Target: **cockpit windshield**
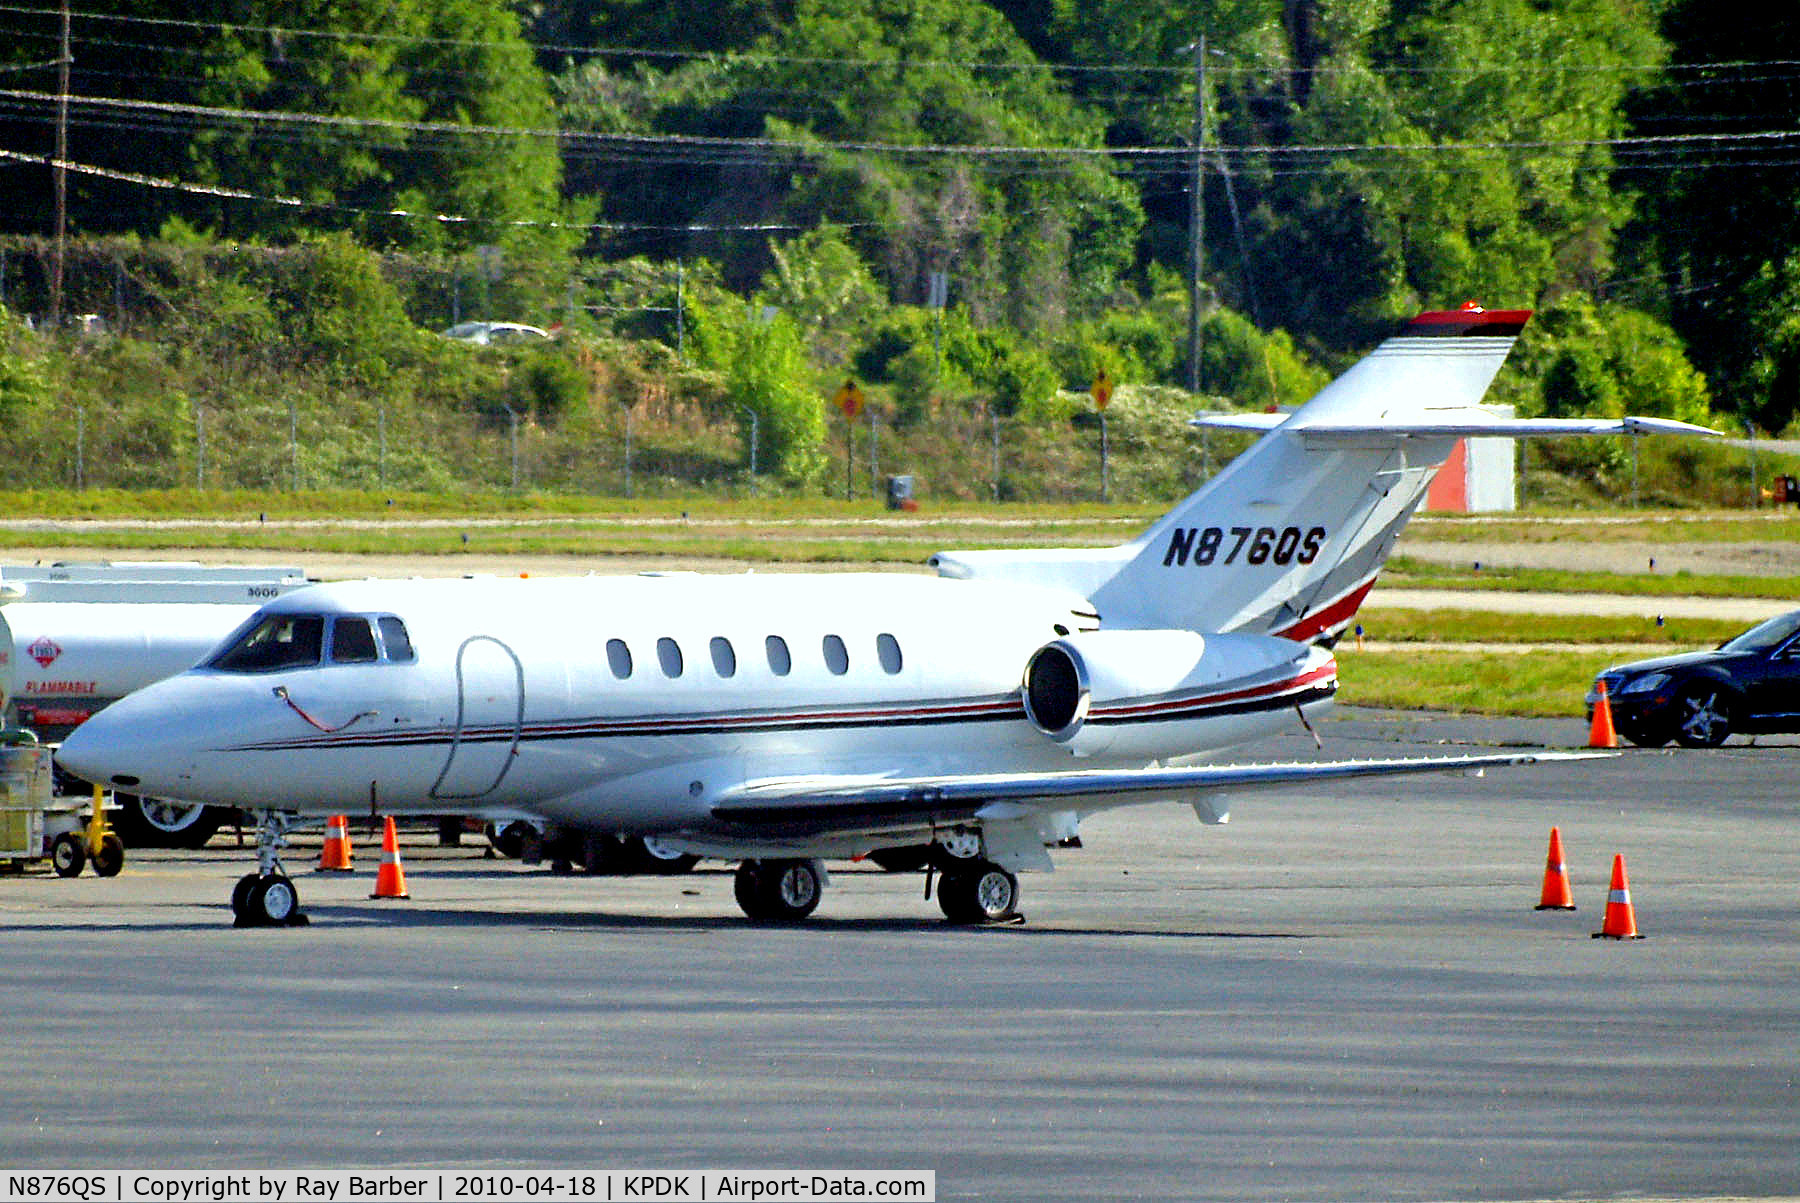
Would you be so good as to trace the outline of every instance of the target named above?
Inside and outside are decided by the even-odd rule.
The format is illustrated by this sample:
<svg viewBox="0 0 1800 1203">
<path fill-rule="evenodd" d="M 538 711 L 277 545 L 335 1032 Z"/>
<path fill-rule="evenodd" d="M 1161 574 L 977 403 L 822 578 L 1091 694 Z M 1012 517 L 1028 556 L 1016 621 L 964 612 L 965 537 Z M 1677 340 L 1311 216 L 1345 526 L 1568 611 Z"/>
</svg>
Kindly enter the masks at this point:
<svg viewBox="0 0 1800 1203">
<path fill-rule="evenodd" d="M 321 657 L 325 624 L 324 616 L 313 614 L 270 614 L 255 623 L 212 658 L 207 667 L 233 672 L 266 672 L 318 664 Z"/>
<path fill-rule="evenodd" d="M 225 672 L 260 673 L 315 666 L 325 662 L 335 664 L 407 663 L 416 659 L 404 622 L 393 615 L 280 614 L 267 614 L 249 623 L 204 665 Z"/>
</svg>

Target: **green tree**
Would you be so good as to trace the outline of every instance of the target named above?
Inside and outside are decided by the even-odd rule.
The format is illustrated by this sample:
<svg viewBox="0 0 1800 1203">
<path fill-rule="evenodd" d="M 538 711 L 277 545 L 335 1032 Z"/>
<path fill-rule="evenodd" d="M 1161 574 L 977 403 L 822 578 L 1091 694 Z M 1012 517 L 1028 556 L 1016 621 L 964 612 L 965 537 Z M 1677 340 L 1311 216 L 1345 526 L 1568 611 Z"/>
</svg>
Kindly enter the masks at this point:
<svg viewBox="0 0 1800 1203">
<path fill-rule="evenodd" d="M 1194 76 L 1177 70 L 1185 47 L 1203 33 L 1220 57 L 1208 56 L 1211 168 L 1206 198 L 1208 274 L 1226 304 L 1340 349 L 1361 344 L 1416 308 L 1478 298 L 1490 304 L 1527 304 L 1597 287 L 1608 275 L 1613 233 L 1629 212 L 1611 188 L 1608 140 L 1623 130 L 1622 102 L 1635 72 L 1662 55 L 1650 12 L 1635 0 L 1260 0 L 1128 10 L 1122 0 L 1070 1 L 1058 9 L 1062 30 L 1083 58 L 1168 66 L 1130 75 L 1131 91 L 1114 105 L 1113 140 L 1166 145 L 1191 138 Z M 1168 167 L 1143 180 L 1163 195 L 1152 211 L 1152 252 L 1172 268 L 1185 262 L 1186 199 Z M 1230 170 L 1234 194 L 1225 193 L 1220 167 Z M 1220 220 L 1235 199 L 1240 221 Z M 1250 260 L 1240 258 L 1238 224 Z"/>
<path fill-rule="evenodd" d="M 750 446 L 754 414 L 758 471 L 777 473 L 790 481 L 805 482 L 815 479 L 824 467 L 823 445 L 827 433 L 823 400 L 811 386 L 812 372 L 804 340 L 795 321 L 781 312 L 767 313 L 725 297 L 694 305 L 694 328 L 699 364 L 722 375 L 726 399 L 737 413 L 746 448 Z"/>
<path fill-rule="evenodd" d="M 1625 180 L 1641 195 L 1641 218 L 1630 230 L 1632 258 L 1625 287 L 1638 304 L 1667 313 L 1725 406 L 1769 429 L 1780 430 L 1800 414 L 1795 370 L 1781 365 L 1794 353 L 1789 318 L 1800 298 L 1791 257 L 1800 240 L 1800 210 L 1792 167 L 1782 155 L 1768 154 L 1770 132 L 1788 131 L 1800 106 L 1800 77 L 1790 65 L 1800 58 L 1800 22 L 1771 18 L 1769 11 L 1742 0 L 1675 0 L 1662 6 L 1671 65 L 1634 99 L 1633 132 L 1643 136 L 1706 137 L 1703 146 L 1670 145 L 1639 156 Z M 1716 135 L 1749 135 L 1739 143 Z"/>
<path fill-rule="evenodd" d="M 817 360 L 834 368 L 845 363 L 851 348 L 886 301 L 874 277 L 847 240 L 841 228 L 825 224 L 785 243 L 770 245 L 772 265 L 759 290 L 760 300 L 790 313 L 808 333 Z"/>
<path fill-rule="evenodd" d="M 43 359 L 29 343 L 33 337 L 5 306 L 0 306 L 0 428 L 8 426 L 22 414 L 43 406 L 50 397 L 50 385 Z"/>
<path fill-rule="evenodd" d="M 277 122 L 208 121 L 191 142 L 191 172 L 206 182 L 267 197 L 295 197 L 300 206 L 227 200 L 181 202 L 200 224 L 241 237 L 283 237 L 305 230 L 352 229 L 366 240 L 389 245 L 462 248 L 482 244 L 572 246 L 580 231 L 561 231 L 560 165 L 548 88 L 511 11 L 497 0 L 399 0 L 297 0 L 247 13 L 235 11 L 228 24 L 199 23 L 196 41 L 207 70 L 190 98 L 216 108 L 297 115 Z"/>
<path fill-rule="evenodd" d="M 670 167 L 637 171 L 635 184 L 596 174 L 594 182 L 608 191 L 609 213 L 631 224 L 666 226 L 681 218 L 704 228 L 685 248 L 718 257 L 732 285 L 749 288 L 772 264 L 765 237 L 733 227 L 838 223 L 896 300 L 924 301 L 929 271 L 949 272 L 955 298 L 983 320 L 1009 320 L 1021 326 L 1052 325 L 1111 296 L 1132 264 L 1139 213 L 1135 197 L 1098 155 L 1067 155 L 1052 148 L 1100 148 L 1101 124 L 1081 109 L 994 9 L 964 0 L 797 0 L 790 23 L 757 39 L 745 55 L 658 71 L 616 72 L 590 64 L 564 77 L 561 89 L 577 127 L 774 141 L 763 160 L 695 145 Z"/>
</svg>

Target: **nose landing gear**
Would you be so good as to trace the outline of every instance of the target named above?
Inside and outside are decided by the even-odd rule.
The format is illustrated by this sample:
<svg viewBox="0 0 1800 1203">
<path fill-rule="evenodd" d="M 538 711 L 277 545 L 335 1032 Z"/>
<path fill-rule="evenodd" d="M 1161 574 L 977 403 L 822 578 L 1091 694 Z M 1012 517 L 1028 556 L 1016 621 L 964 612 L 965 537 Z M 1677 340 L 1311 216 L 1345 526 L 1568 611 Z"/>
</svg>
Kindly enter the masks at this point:
<svg viewBox="0 0 1800 1203">
<path fill-rule="evenodd" d="M 260 811 L 258 815 L 257 845 L 258 871 L 241 878 L 234 888 L 231 901 L 235 927 L 269 926 L 305 926 L 309 921 L 299 907 L 297 889 L 280 862 L 280 851 L 287 846 L 287 833 L 295 818 L 291 813 L 277 811 Z"/>
</svg>

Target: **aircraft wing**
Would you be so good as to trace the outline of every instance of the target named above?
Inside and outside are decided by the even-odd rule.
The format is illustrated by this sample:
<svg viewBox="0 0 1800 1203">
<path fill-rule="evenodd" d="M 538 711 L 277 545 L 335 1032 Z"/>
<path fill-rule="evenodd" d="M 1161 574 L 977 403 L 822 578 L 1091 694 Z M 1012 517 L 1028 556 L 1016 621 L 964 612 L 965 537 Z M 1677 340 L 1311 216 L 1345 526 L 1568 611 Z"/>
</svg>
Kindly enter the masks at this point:
<svg viewBox="0 0 1800 1203">
<path fill-rule="evenodd" d="M 1161 798 L 1185 802 L 1204 795 L 1360 778 L 1442 772 L 1475 772 L 1486 768 L 1594 758 L 1608 753 L 1539 751 L 1444 757 L 1224 765 L 1139 769 L 1115 769 L 906 778 L 846 776 L 774 778 L 747 782 L 726 793 L 713 807 L 713 818 L 748 834 L 788 837 L 874 830 L 904 825 L 1021 818 L 1033 811 L 1088 810 Z"/>
</svg>

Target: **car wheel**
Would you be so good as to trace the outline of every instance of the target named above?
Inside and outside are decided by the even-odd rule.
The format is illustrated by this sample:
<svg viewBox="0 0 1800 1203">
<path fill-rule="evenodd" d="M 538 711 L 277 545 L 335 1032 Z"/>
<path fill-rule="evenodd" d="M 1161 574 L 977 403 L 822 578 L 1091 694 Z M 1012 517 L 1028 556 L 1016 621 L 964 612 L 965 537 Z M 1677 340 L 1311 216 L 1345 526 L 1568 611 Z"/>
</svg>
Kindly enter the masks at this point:
<svg viewBox="0 0 1800 1203">
<path fill-rule="evenodd" d="M 1714 685 L 1703 683 L 1688 688 L 1677 700 L 1675 707 L 1676 714 L 1675 739 L 1684 747 L 1717 747 L 1728 738 L 1731 728 L 1730 706 L 1726 693 Z"/>
<path fill-rule="evenodd" d="M 115 823 L 130 846 L 197 849 L 204 846 L 223 824 L 228 812 L 223 809 L 167 799 L 120 794 L 116 798 L 119 808 Z"/>
<path fill-rule="evenodd" d="M 72 878 L 80 875 L 87 862 L 87 851 L 85 841 L 73 832 L 65 832 L 55 838 L 51 847 L 50 858 L 55 874 L 65 878 Z"/>
<path fill-rule="evenodd" d="M 100 849 L 91 855 L 91 863 L 94 871 L 98 876 L 107 877 L 115 876 L 121 871 L 125 857 L 125 848 L 119 837 L 111 832 L 103 834 Z"/>
</svg>

